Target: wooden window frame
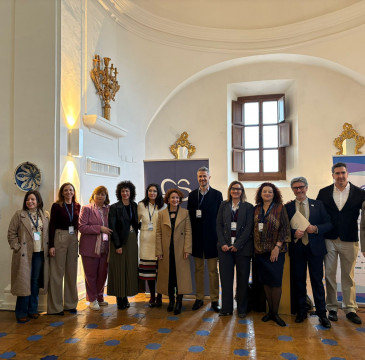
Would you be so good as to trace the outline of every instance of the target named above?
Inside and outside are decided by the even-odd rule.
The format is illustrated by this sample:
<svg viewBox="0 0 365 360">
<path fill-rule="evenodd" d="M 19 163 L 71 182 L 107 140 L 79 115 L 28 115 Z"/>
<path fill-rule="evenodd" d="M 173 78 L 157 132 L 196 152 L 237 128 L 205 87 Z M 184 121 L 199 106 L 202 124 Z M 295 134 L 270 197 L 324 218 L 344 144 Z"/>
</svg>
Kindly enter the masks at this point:
<svg viewBox="0 0 365 360">
<path fill-rule="evenodd" d="M 290 130 L 289 123 L 285 123 L 285 116 L 284 112 L 285 104 L 285 94 L 273 94 L 271 95 L 266 95 L 239 97 L 236 101 L 232 101 L 232 161 L 233 171 L 238 172 L 238 179 L 241 181 L 256 181 L 279 180 L 286 180 L 286 149 L 285 147 L 290 145 Z M 262 134 L 264 125 L 262 121 L 262 102 L 271 100 L 282 101 L 281 107 L 283 111 L 279 112 L 279 119 L 278 123 L 279 129 L 279 141 L 277 149 L 278 149 L 278 172 L 263 172 L 263 138 Z M 245 150 L 244 145 L 244 116 L 243 107 L 246 102 L 259 102 L 259 166 L 260 170 L 256 173 L 244 173 L 244 154 Z M 269 151 L 269 148 L 264 149 Z"/>
</svg>

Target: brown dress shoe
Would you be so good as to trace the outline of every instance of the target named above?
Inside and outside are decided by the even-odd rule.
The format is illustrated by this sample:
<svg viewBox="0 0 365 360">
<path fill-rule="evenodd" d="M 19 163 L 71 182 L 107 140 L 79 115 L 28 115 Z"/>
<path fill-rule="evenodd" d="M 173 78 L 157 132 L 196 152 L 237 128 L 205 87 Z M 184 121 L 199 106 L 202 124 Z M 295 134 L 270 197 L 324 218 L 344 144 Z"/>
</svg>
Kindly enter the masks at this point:
<svg viewBox="0 0 365 360">
<path fill-rule="evenodd" d="M 39 314 L 37 313 L 33 313 L 35 314 L 28 314 L 29 318 L 34 319 L 38 319 L 39 318 Z"/>
<path fill-rule="evenodd" d="M 28 317 L 23 317 L 21 318 L 17 318 L 17 322 L 23 324 L 28 322 L 29 321 Z"/>
</svg>

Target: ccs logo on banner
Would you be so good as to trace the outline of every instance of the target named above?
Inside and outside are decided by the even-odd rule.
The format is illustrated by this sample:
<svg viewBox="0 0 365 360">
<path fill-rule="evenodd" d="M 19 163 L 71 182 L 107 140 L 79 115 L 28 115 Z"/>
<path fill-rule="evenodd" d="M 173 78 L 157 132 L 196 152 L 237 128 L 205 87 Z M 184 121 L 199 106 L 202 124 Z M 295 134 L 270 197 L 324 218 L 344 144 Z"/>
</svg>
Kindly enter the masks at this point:
<svg viewBox="0 0 365 360">
<path fill-rule="evenodd" d="M 193 190 L 186 186 L 190 186 L 190 184 L 189 180 L 185 179 L 181 179 L 176 183 L 174 180 L 167 178 L 161 182 L 161 189 L 164 196 L 166 192 L 166 191 L 171 188 L 177 188 L 181 190 L 184 195 L 183 201 L 187 201 L 189 193 Z M 181 186 L 184 185 L 185 183 L 185 186 Z"/>
<path fill-rule="evenodd" d="M 178 188 L 183 194 L 183 198 L 182 207 L 186 207 L 189 193 L 193 190 L 198 188 L 199 184 L 197 180 L 197 170 L 201 167 L 209 167 L 209 161 L 206 159 L 198 159 L 194 160 L 191 159 L 187 160 L 156 160 L 144 161 L 144 168 L 145 186 L 152 183 L 160 184 L 163 195 L 171 188 Z"/>
</svg>

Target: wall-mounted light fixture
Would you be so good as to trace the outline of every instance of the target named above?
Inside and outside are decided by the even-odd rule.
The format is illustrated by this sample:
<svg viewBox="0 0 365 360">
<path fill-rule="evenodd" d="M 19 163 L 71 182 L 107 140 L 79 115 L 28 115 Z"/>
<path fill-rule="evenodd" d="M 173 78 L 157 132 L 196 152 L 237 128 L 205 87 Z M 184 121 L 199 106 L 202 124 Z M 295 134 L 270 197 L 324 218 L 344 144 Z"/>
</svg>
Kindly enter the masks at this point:
<svg viewBox="0 0 365 360">
<path fill-rule="evenodd" d="M 78 157 L 82 157 L 83 155 L 83 130 L 81 129 L 70 129 L 68 132 L 68 154 L 69 156 Z"/>
</svg>

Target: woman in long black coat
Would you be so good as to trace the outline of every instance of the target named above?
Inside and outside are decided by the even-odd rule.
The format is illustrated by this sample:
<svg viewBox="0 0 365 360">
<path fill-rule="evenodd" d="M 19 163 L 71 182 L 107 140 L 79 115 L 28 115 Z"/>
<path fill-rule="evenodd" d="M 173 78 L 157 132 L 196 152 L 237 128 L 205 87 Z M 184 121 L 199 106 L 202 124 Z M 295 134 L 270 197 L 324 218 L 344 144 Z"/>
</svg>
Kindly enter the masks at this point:
<svg viewBox="0 0 365 360">
<path fill-rule="evenodd" d="M 135 296 L 138 292 L 138 243 L 137 239 L 138 231 L 138 227 L 137 204 L 133 201 L 135 197 L 135 186 L 129 181 L 124 181 L 118 184 L 116 191 L 116 196 L 119 201 L 110 207 L 108 220 L 110 229 L 112 230 L 110 245 L 110 253 L 108 277 L 108 287 L 107 291 L 108 295 L 116 296 L 118 309 L 122 310 L 130 306 L 127 296 Z"/>
</svg>

